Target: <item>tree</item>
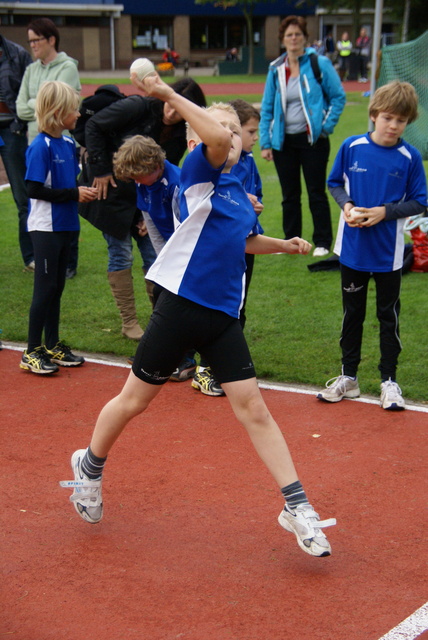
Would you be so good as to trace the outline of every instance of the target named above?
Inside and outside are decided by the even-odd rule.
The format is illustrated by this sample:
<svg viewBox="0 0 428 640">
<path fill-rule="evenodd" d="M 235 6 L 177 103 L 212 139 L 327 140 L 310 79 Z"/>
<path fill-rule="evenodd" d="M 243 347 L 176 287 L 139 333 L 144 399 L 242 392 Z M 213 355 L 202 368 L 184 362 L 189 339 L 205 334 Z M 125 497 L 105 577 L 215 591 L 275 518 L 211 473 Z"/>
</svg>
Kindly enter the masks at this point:
<svg viewBox="0 0 428 640">
<path fill-rule="evenodd" d="M 195 0 L 195 4 L 212 4 L 217 7 L 222 7 L 225 11 L 229 8 L 234 7 L 239 7 L 241 10 L 246 22 L 248 37 L 249 60 L 247 74 L 253 74 L 254 68 L 254 54 L 253 31 L 253 9 L 255 4 L 259 4 L 261 2 L 266 2 L 270 0 Z"/>
<path fill-rule="evenodd" d="M 401 25 L 401 42 L 405 42 L 416 38 L 424 33 L 428 27 L 428 22 L 426 8 L 426 0 L 399 0 L 387 0 L 388 4 L 400 21 Z"/>
<path fill-rule="evenodd" d="M 426 0 L 384 0 L 384 10 L 388 10 L 388 15 L 396 17 L 400 21 L 401 27 L 400 41 L 404 42 L 420 35 L 427 29 L 428 24 L 426 8 Z M 336 10 L 340 8 L 350 9 L 352 13 L 353 34 L 351 39 L 355 40 L 359 32 L 361 21 L 360 13 L 362 8 L 374 8 L 377 0 L 319 0 L 318 6 L 327 10 Z"/>
<path fill-rule="evenodd" d="M 353 27 L 353 32 L 349 35 L 354 43 L 359 34 L 361 23 L 361 9 L 368 7 L 373 8 L 376 0 L 319 0 L 318 6 L 329 11 L 336 11 L 339 9 L 348 9 L 352 11 L 352 17 L 351 19 Z"/>
</svg>

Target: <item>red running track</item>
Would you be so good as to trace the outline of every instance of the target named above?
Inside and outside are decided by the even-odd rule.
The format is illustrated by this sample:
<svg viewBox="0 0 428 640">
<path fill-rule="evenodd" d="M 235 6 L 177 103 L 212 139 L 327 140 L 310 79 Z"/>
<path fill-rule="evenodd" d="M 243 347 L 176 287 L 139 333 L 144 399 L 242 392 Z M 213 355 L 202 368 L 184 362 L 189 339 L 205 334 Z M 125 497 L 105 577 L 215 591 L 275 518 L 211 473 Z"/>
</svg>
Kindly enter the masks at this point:
<svg viewBox="0 0 428 640">
<path fill-rule="evenodd" d="M 74 640 L 79 637 L 105 640 L 378 640 L 427 601 L 426 541 L 427 439 L 428 414 L 410 410 L 400 413 L 382 411 L 378 405 L 346 400 L 335 405 L 322 404 L 311 394 L 263 390 L 265 400 L 284 431 L 307 492 L 322 517 L 337 517 L 337 526 L 327 530 L 334 554 L 329 558 L 313 558 L 300 551 L 293 536 L 282 530 L 275 521 L 283 503 L 275 484 L 255 454 L 243 429 L 237 424 L 226 398 L 209 398 L 191 389 L 190 383 L 169 383 L 145 413 L 129 425 L 111 454 L 105 472 L 105 518 L 96 526 L 80 520 L 57 481 L 71 478 L 69 459 L 73 450 L 87 445 L 100 407 L 122 388 L 128 369 L 88 362 L 76 370 L 63 369 L 54 377 L 37 376 L 19 369 L 20 352 L 4 349 L 0 353 L 2 485 L 1 542 L 3 573 L 0 637 L 18 640 Z M 399 636 L 400 640 L 414 640 L 415 635 Z"/>
<path fill-rule="evenodd" d="M 225 95 L 238 92 L 242 95 L 262 94 L 264 89 L 264 83 L 244 83 L 238 83 L 238 85 L 229 83 L 209 84 L 200 83 L 201 88 L 207 96 Z M 346 92 L 368 91 L 370 88 L 370 83 L 349 82 L 345 82 L 343 86 Z M 106 81 L 95 85 L 86 84 L 82 85 L 82 96 L 92 95 L 98 86 L 109 83 Z M 132 95 L 139 92 L 132 84 L 120 84 L 120 91 L 126 95 Z"/>
</svg>

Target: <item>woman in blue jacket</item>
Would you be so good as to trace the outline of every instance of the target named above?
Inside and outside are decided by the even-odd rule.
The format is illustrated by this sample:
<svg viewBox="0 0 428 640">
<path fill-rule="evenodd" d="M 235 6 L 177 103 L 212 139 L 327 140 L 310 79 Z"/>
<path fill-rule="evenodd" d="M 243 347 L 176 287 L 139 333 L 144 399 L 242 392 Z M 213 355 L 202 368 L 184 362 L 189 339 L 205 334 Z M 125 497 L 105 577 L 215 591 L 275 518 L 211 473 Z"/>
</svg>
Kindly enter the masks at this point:
<svg viewBox="0 0 428 640">
<path fill-rule="evenodd" d="M 316 56 L 314 49 L 305 47 L 308 37 L 305 17 L 289 16 L 280 23 L 279 38 L 287 51 L 270 64 L 261 107 L 260 138 L 261 154 L 264 159 L 274 161 L 282 189 L 283 227 L 286 239 L 302 235 L 301 184 L 300 174 L 302 169 L 306 185 L 314 227 L 313 238 L 315 256 L 328 255 L 332 241 L 332 230 L 330 209 L 326 191 L 326 173 L 330 147 L 329 138 L 344 108 L 346 97 L 338 75 L 329 59 L 323 56 Z"/>
</svg>

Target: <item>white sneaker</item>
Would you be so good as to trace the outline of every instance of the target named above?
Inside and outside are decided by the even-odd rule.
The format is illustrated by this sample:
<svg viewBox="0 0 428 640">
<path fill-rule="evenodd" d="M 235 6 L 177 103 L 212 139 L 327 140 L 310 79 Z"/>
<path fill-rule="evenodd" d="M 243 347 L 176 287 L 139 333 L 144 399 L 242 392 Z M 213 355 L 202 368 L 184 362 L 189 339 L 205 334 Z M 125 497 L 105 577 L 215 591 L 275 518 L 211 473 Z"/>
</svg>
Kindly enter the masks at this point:
<svg viewBox="0 0 428 640">
<path fill-rule="evenodd" d="M 322 529 L 336 524 L 336 518 L 331 518 L 321 522 L 318 515 L 310 504 L 302 504 L 293 509 L 290 508 L 286 505 L 277 519 L 279 523 L 285 530 L 295 534 L 298 543 L 301 549 L 312 556 L 322 557 L 331 555 L 331 547 Z"/>
<path fill-rule="evenodd" d="M 390 379 L 381 384 L 381 392 L 380 403 L 382 408 L 388 410 L 405 410 L 405 404 L 404 400 L 402 396 L 402 392 L 398 384 Z"/>
<path fill-rule="evenodd" d="M 323 247 L 316 247 L 313 252 L 313 256 L 316 257 L 321 257 L 325 256 L 329 254 L 329 250 L 327 248 Z"/>
<path fill-rule="evenodd" d="M 103 514 L 102 491 L 102 478 L 95 480 L 89 479 L 81 470 L 81 462 L 87 450 L 82 449 L 74 452 L 71 459 L 71 465 L 74 475 L 74 481 L 60 481 L 60 486 L 67 488 L 74 488 L 74 492 L 70 497 L 79 516 L 89 523 L 98 523 L 101 519 Z"/>
<path fill-rule="evenodd" d="M 357 378 L 353 379 L 345 375 L 341 375 L 326 382 L 326 388 L 321 392 L 317 394 L 317 398 L 329 402 L 337 402 L 345 398 L 354 398 L 359 397 L 360 391 Z"/>
<path fill-rule="evenodd" d="M 35 261 L 33 260 L 25 266 L 23 270 L 23 272 L 25 272 L 34 273 L 35 269 Z"/>
</svg>

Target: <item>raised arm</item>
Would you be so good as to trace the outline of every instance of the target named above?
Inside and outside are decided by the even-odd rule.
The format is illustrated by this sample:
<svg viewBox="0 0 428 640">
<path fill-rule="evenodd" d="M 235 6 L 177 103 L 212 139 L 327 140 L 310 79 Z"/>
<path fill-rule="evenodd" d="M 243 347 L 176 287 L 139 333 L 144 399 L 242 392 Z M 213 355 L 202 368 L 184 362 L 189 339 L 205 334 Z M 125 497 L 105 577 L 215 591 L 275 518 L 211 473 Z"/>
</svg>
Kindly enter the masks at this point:
<svg viewBox="0 0 428 640">
<path fill-rule="evenodd" d="M 231 134 L 222 124 L 203 109 L 177 93 L 156 74 L 147 76 L 142 82 L 134 78 L 133 83 L 137 88 L 144 91 L 149 95 L 157 98 L 165 102 L 181 116 L 189 125 L 196 135 L 207 147 L 206 158 L 214 168 L 218 168 L 226 161 L 231 145 Z"/>
</svg>

